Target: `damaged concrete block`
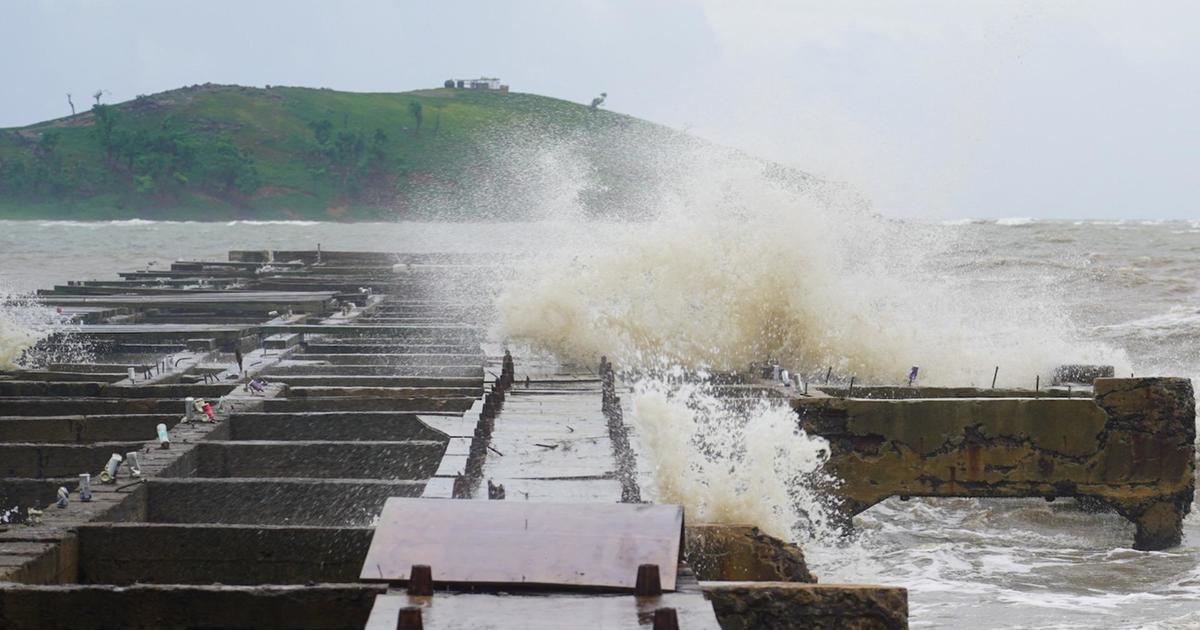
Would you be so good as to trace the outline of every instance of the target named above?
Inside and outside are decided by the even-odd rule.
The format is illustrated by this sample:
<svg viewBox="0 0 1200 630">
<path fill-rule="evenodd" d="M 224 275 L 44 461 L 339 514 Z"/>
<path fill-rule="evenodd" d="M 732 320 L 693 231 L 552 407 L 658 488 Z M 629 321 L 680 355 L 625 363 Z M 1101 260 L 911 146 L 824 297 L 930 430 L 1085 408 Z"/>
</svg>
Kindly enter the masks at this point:
<svg viewBox="0 0 1200 630">
<path fill-rule="evenodd" d="M 800 547 L 761 532 L 758 528 L 748 525 L 694 524 L 685 526 L 684 554 L 687 561 L 700 580 L 725 581 L 778 581 L 812 583 L 818 581 L 808 570 L 803 553 Z"/>
<path fill-rule="evenodd" d="M 840 630 L 895 630 L 908 628 L 908 611 L 907 590 L 899 587 L 867 585 L 823 585 L 781 582 L 702 582 L 701 587 L 706 598 L 710 600 L 723 630 L 781 630 L 798 628 Z"/>
<path fill-rule="evenodd" d="M 840 481 L 835 491 L 841 496 L 843 514 L 848 518 L 891 496 L 1089 498 L 1111 506 L 1137 526 L 1134 548 L 1145 550 L 1161 549 L 1180 544 L 1182 518 L 1189 512 L 1194 492 L 1195 402 L 1190 380 L 1181 378 L 1102 379 L 1095 380 L 1094 399 L 996 398 L 879 400 L 849 399 L 798 399 L 793 402 L 805 431 L 828 438 L 832 453 L 827 467 Z"/>
</svg>

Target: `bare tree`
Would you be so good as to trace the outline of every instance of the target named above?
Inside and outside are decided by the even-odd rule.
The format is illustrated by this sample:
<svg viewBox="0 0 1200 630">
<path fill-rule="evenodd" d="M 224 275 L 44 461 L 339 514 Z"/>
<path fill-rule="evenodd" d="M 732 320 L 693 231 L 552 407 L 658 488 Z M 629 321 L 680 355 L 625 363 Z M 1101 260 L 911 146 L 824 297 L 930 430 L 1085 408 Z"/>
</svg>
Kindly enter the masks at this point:
<svg viewBox="0 0 1200 630">
<path fill-rule="evenodd" d="M 101 97 L 106 93 L 106 90 L 100 89 L 93 94 L 93 98 L 95 99 L 97 105 L 99 105 Z"/>
<path fill-rule="evenodd" d="M 599 108 L 605 101 L 607 96 L 607 92 L 603 92 L 597 97 L 593 98 L 590 105 L 590 109 L 595 110 Z"/>
<path fill-rule="evenodd" d="M 66 96 L 73 116 L 76 114 L 76 110 L 72 100 L 72 94 L 67 92 Z"/>
</svg>

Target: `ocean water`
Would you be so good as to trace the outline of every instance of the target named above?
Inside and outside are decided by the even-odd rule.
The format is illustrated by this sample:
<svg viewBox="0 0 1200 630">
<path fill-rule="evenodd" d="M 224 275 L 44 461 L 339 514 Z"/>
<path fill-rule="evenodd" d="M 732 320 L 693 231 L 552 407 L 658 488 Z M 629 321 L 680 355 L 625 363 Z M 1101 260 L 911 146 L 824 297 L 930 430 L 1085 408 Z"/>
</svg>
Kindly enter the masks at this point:
<svg viewBox="0 0 1200 630">
<path fill-rule="evenodd" d="M 733 186 L 743 203 L 730 204 L 720 187 L 706 193 L 702 182 L 657 217 L 632 224 L 546 219 L 527 223 L 326 224 L 295 222 L 174 223 L 133 221 L 101 223 L 0 221 L 0 290 L 13 295 L 76 279 L 110 278 L 120 271 L 168 265 L 174 259 L 224 258 L 227 249 L 301 248 L 523 253 L 528 259 L 497 298 L 496 335 L 521 338 L 565 357 L 587 358 L 607 353 L 622 365 L 655 364 L 728 370 L 769 354 L 805 374 L 834 369 L 836 376 L 881 382 L 898 382 L 915 363 L 927 384 L 987 384 L 998 366 L 1001 385 L 1031 386 L 1062 362 L 1105 361 L 1124 373 L 1200 377 L 1200 221 L 1045 221 L 1021 218 L 940 223 L 885 220 L 854 211 L 798 209 L 790 194 L 763 187 Z M 912 626 L 947 628 L 1200 628 L 1200 514 L 1187 517 L 1183 547 L 1161 552 L 1132 551 L 1132 526 L 1113 514 L 1084 514 L 1070 500 L 916 500 L 884 502 L 858 517 L 859 536 L 849 542 L 797 533 L 821 581 L 899 584 L 909 588 Z M 767 525 L 782 517 L 762 505 L 779 503 L 779 485 L 759 473 L 716 484 L 702 484 L 706 509 L 751 513 Z M 691 431 L 715 433 L 720 426 L 694 421 L 662 386 L 644 382 L 636 394 L 641 409 L 634 422 L 670 421 Z M 743 422 L 764 418 L 762 431 L 747 430 L 745 449 L 763 441 L 781 444 L 775 411 L 748 411 Z M 0 345 L 28 342 L 26 319 L 10 307 L 0 319 Z M 819 444 L 799 439 L 781 462 L 803 469 L 819 459 Z M 696 483 L 659 490 L 685 502 L 694 500 Z M 678 450 L 668 429 L 652 435 L 664 453 Z"/>
</svg>

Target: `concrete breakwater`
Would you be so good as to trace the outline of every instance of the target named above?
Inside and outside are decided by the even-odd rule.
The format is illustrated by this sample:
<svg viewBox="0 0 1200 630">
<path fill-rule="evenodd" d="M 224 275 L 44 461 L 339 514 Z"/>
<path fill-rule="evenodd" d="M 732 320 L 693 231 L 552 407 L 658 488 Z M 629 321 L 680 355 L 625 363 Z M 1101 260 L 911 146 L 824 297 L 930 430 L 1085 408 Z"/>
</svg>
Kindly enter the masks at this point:
<svg viewBox="0 0 1200 630">
<path fill-rule="evenodd" d="M 1160 550 L 1181 544 L 1183 518 L 1189 513 L 1195 491 L 1195 398 L 1188 378 L 1098 378 L 1081 390 L 1060 389 L 1045 392 L 1009 391 L 997 396 L 990 390 L 883 391 L 889 398 L 834 398 L 818 392 L 791 400 L 806 431 L 829 439 L 832 453 L 828 466 L 840 482 L 836 492 L 842 497 L 842 513 L 848 518 L 891 496 L 1008 497 L 1076 498 L 1090 505 L 1114 510 L 1136 525 L 1134 549 Z"/>
<path fill-rule="evenodd" d="M 638 503 L 636 437 L 624 425 L 621 382 L 607 362 L 597 371 L 535 356 L 513 356 L 484 335 L 491 288 L 505 261 L 472 256 L 303 251 L 234 251 L 227 261 L 178 261 L 168 270 L 129 272 L 117 279 L 72 283 L 41 291 L 41 301 L 75 320 L 70 342 L 88 341 L 95 360 L 57 363 L 0 374 L 0 570 L 0 626 L 15 628 L 338 628 L 603 627 L 610 628 L 906 627 L 907 601 L 903 587 L 818 585 L 797 548 L 747 526 L 692 523 L 676 508 Z M 98 477 L 120 455 L 113 484 Z M 90 474 L 90 500 L 83 501 L 80 474 Z M 53 336 L 40 342 L 44 349 L 67 341 Z M 62 487 L 65 507 L 54 505 Z"/>
</svg>

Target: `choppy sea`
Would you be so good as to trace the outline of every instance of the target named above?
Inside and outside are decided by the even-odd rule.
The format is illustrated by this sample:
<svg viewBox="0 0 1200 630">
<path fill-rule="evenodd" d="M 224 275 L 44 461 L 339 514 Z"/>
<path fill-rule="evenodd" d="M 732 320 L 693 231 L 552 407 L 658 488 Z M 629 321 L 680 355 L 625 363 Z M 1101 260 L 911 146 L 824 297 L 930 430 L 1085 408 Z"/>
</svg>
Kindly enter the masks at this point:
<svg viewBox="0 0 1200 630">
<path fill-rule="evenodd" d="M 858 518 L 860 537 L 851 544 L 818 546 L 805 550 L 823 582 L 875 582 L 909 587 L 912 627 L 965 628 L 1200 628 L 1200 514 L 1187 517 L 1183 547 L 1160 552 L 1132 551 L 1132 526 L 1116 515 L 1080 512 L 1069 499 L 1047 504 L 1040 500 L 888 500 Z M 1024 310 L 1063 320 L 1054 324 L 1118 357 L 1120 369 L 1143 375 L 1174 375 L 1200 379 L 1200 221 L 1057 221 L 1002 219 L 929 224 L 917 228 L 940 242 L 929 270 L 943 291 L 961 288 L 965 300 L 994 294 L 997 304 L 1025 301 L 1053 304 L 1053 308 Z M 576 222 L 335 224 L 308 222 L 171 223 L 138 222 L 0 221 L 0 293 L 22 293 L 79 279 L 113 278 L 119 271 L 162 268 L 177 259 L 223 259 L 229 249 L 306 249 L 436 252 L 511 252 L 535 256 L 569 247 L 616 247 L 636 226 Z M 923 315 L 919 295 L 905 309 L 905 325 L 925 330 L 918 339 L 936 339 L 939 333 L 957 336 L 970 321 L 942 319 L 938 301 Z M 956 374 L 955 379 L 984 383 L 992 376 L 993 362 L 979 359 L 978 378 Z M 1003 325 L 1004 313 L 980 316 L 978 336 Z M 713 256 L 727 256 L 722 265 L 737 266 L 737 257 L 754 254 L 729 248 Z M 1000 367 L 1015 385 L 1033 380 L 1033 373 L 1012 375 Z M 823 286 L 812 290 L 824 300 L 842 294 Z M 781 266 L 779 275 L 806 272 Z M 898 296 L 878 308 L 892 309 Z"/>
</svg>

